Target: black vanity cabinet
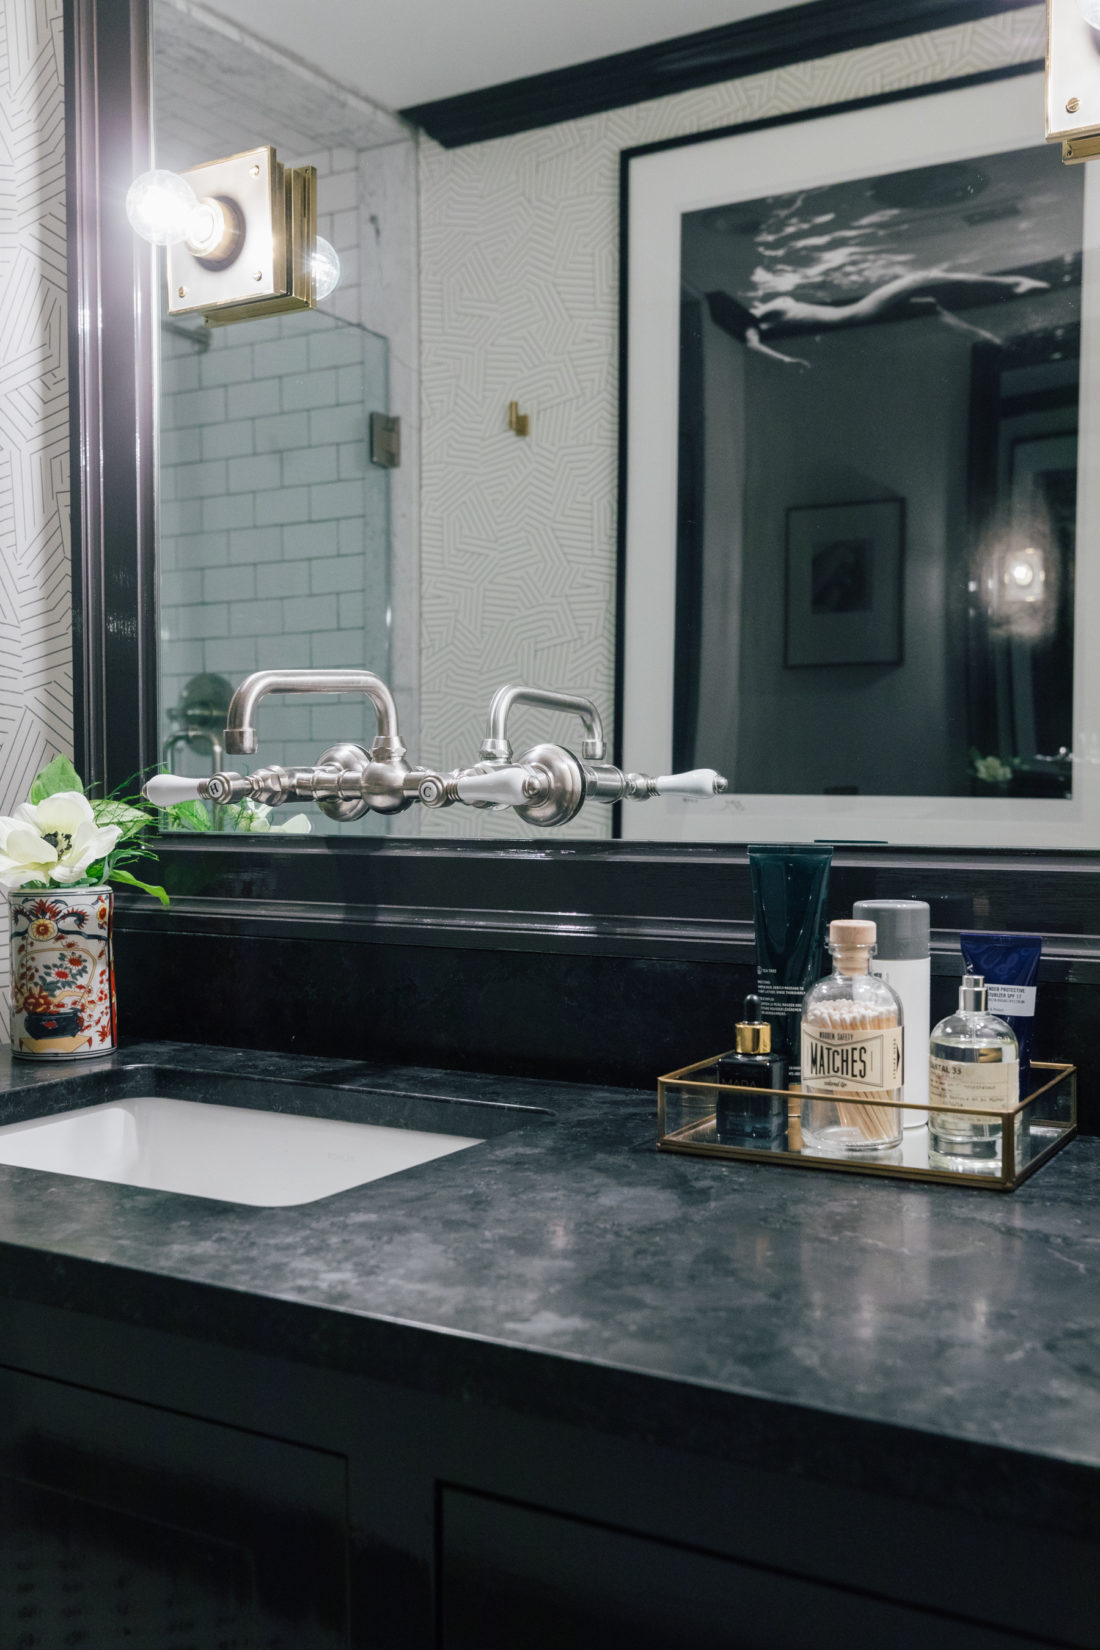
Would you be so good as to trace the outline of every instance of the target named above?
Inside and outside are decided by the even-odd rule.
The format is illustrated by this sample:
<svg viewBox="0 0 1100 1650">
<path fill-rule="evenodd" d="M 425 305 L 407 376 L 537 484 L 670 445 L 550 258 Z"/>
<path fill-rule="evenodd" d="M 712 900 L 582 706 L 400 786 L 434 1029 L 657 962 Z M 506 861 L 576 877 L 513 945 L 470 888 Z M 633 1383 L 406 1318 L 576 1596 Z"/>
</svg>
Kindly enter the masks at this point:
<svg viewBox="0 0 1100 1650">
<path fill-rule="evenodd" d="M 7 1650 L 131 1650 L 283 1650 L 340 1650 L 351 1642 L 347 1601 L 346 1462 L 336 1455 L 71 1384 L 0 1369 L 0 1644 Z"/>
<path fill-rule="evenodd" d="M 809 1580 L 781 1569 L 759 1566 L 447 1487 L 440 1497 L 441 1607 L 440 1650 L 483 1650 L 492 1644 L 523 1646 L 525 1650 L 555 1650 L 564 1645 L 598 1646 L 604 1650 L 807 1650 L 928 1650 L 1039 1650 L 1040 1641 Z"/>
<path fill-rule="evenodd" d="M 446 1338 L 420 1334 L 411 1355 L 421 1386 L 340 1372 L 7 1300 L 0 1309 L 6 1353 L 40 1369 L 0 1369 L 0 1645 L 9 1650 L 360 1650 L 677 1650 L 1041 1650 L 1097 1644 L 1090 1604 L 1096 1549 L 935 1507 L 724 1461 L 620 1435 L 619 1421 L 634 1399 L 608 1371 L 602 1410 L 600 1371 L 536 1371 L 525 1353 L 452 1367 Z M 561 1383 L 567 1409 L 583 1390 L 588 1422 L 537 1415 L 521 1394 L 547 1380 Z"/>
</svg>

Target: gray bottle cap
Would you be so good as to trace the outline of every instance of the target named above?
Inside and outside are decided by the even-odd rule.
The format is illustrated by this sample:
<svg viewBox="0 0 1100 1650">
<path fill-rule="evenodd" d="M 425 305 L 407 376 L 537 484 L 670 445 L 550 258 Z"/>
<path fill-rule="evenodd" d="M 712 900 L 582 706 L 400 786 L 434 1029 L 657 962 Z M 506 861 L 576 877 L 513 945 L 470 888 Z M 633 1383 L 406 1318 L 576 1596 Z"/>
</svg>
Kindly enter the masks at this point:
<svg viewBox="0 0 1100 1650">
<path fill-rule="evenodd" d="M 877 955 L 879 960 L 921 960 L 930 956 L 930 907 L 925 901 L 894 899 L 863 899 L 853 905 L 853 916 L 858 919 L 873 921 L 877 927 Z"/>
</svg>

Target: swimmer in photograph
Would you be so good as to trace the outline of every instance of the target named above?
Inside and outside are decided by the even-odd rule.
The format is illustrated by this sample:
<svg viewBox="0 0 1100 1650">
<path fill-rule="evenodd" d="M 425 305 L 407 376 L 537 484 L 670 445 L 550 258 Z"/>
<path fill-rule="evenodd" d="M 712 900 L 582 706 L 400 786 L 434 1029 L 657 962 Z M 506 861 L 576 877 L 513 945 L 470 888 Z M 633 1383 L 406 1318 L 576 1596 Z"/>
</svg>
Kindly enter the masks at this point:
<svg viewBox="0 0 1100 1650">
<path fill-rule="evenodd" d="M 945 316 L 952 313 L 944 308 L 942 300 L 951 289 L 968 290 L 984 287 L 990 289 L 990 301 L 1005 294 L 1016 296 L 1049 289 L 1049 283 L 1026 276 L 974 274 L 931 269 L 899 276 L 853 302 L 842 304 L 823 304 L 780 295 L 752 312 L 756 322 L 766 324 L 798 324 L 818 326 L 833 326 L 874 320 L 893 310 L 913 302 L 935 304 Z"/>
<path fill-rule="evenodd" d="M 809 367 L 809 361 L 784 353 L 763 340 L 768 330 L 782 326 L 796 326 L 809 330 L 872 322 L 900 309 L 932 311 L 950 328 L 992 343 L 1001 342 L 993 333 L 964 320 L 942 301 L 954 290 L 966 291 L 973 298 L 978 288 L 986 288 L 990 303 L 1000 297 L 1050 290 L 1047 282 L 1021 275 L 972 274 L 942 270 L 928 270 L 899 276 L 854 301 L 840 304 L 826 304 L 780 295 L 752 311 L 720 289 L 705 294 L 713 322 L 750 349 L 789 365 Z"/>
</svg>

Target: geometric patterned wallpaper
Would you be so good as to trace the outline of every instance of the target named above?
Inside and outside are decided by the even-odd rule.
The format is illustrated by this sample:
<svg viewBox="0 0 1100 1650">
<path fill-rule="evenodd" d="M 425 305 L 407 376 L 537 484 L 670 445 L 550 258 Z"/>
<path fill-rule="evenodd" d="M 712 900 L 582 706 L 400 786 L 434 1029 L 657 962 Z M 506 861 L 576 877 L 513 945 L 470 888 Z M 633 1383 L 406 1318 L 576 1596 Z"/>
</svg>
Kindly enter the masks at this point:
<svg viewBox="0 0 1100 1650">
<path fill-rule="evenodd" d="M 450 151 L 425 138 L 421 142 L 422 580 L 421 761 L 449 767 L 475 759 L 493 689 L 515 679 L 591 695 L 610 721 L 613 691 L 617 416 L 619 151 L 643 143 L 1040 58 L 1045 50 L 1045 12 L 1037 6 Z M 423 815 L 421 831 L 436 836 L 607 835 L 610 811 L 589 805 L 572 826 L 551 834 L 520 826 L 513 816 L 455 809 Z M 570 725 L 525 709 L 516 717 L 516 751 Z M 531 415 L 531 436 L 519 440 L 507 430 L 507 404 L 514 399 Z"/>
<path fill-rule="evenodd" d="M 4 0 L 0 10 L 0 813 L 7 814 L 26 795 L 31 779 L 54 754 L 72 751 L 72 707 L 66 279 L 66 221 L 61 0 Z M 0 1037 L 6 1037 L 8 942 L 6 904 L 0 907 Z"/>
</svg>

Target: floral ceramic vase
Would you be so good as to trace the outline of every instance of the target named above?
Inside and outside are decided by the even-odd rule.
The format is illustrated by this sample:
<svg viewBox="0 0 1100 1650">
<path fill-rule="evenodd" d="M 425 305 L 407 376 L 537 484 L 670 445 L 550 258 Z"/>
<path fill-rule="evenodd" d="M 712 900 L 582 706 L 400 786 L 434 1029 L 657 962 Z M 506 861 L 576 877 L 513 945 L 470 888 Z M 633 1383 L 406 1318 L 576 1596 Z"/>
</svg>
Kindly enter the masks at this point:
<svg viewBox="0 0 1100 1650">
<path fill-rule="evenodd" d="M 26 890 L 10 893 L 12 996 L 12 1053 L 19 1058 L 52 1059 L 81 1059 L 108 1054 L 116 1048 L 117 1035 L 112 943 L 113 893 L 108 887 L 56 891 Z"/>
</svg>

